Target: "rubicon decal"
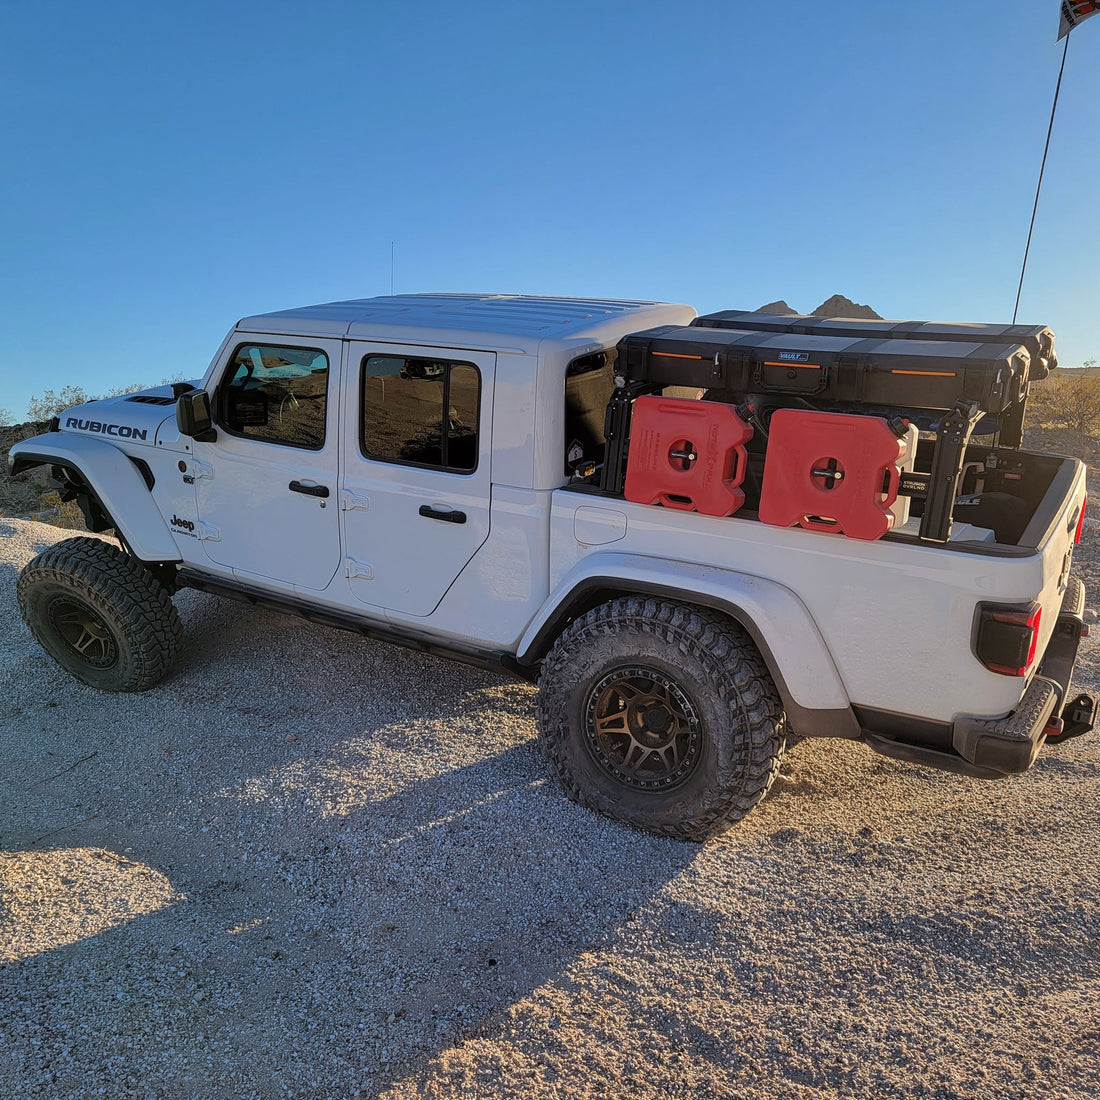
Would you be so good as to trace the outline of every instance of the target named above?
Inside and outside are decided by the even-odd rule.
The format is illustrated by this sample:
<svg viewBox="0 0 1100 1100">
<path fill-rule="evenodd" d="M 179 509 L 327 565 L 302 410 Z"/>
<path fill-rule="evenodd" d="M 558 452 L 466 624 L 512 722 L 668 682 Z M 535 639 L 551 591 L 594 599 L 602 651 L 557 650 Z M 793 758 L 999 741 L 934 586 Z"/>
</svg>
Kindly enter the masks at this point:
<svg viewBox="0 0 1100 1100">
<path fill-rule="evenodd" d="M 173 527 L 182 529 L 189 534 L 193 534 L 195 527 L 195 523 L 189 520 L 180 518 L 174 514 L 170 522 Z"/>
<path fill-rule="evenodd" d="M 92 420 L 85 420 L 74 417 L 67 417 L 65 424 L 65 428 L 72 428 L 83 431 L 94 432 L 108 435 L 141 440 L 147 440 L 147 429 L 139 429 L 128 425 L 108 424 Z"/>
</svg>

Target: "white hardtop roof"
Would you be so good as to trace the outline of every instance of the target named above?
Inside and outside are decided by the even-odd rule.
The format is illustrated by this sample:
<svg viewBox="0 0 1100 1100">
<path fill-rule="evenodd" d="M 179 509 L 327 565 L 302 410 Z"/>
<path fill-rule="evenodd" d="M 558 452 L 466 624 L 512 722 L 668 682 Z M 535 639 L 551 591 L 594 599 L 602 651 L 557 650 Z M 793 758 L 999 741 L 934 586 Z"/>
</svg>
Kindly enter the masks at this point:
<svg viewBox="0 0 1100 1100">
<path fill-rule="evenodd" d="M 696 315 L 692 307 L 661 302 L 490 294 L 426 293 L 359 299 L 307 306 L 244 318 L 236 326 L 243 332 L 379 339 L 393 342 L 430 343 L 440 346 L 493 347 L 501 344 L 504 336 L 516 350 L 533 350 L 544 340 L 573 344 L 666 324 L 685 324 Z"/>
</svg>

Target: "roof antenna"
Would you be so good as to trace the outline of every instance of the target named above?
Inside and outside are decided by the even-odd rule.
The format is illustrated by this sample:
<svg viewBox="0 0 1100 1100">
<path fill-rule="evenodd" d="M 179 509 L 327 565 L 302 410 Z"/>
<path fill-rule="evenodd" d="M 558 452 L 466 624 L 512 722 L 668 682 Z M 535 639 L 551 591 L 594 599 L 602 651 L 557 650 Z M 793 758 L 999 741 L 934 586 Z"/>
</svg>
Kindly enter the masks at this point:
<svg viewBox="0 0 1100 1100">
<path fill-rule="evenodd" d="M 1055 116 L 1068 48 L 1069 38 L 1067 34 L 1053 102 L 1035 197 L 1027 241 L 1025 249 L 1012 321 L 1015 325 L 1017 315 L 1037 211 Z"/>
<path fill-rule="evenodd" d="M 390 283 L 390 296 L 394 296 L 394 266 L 395 242 L 391 240 L 391 260 Z"/>
</svg>

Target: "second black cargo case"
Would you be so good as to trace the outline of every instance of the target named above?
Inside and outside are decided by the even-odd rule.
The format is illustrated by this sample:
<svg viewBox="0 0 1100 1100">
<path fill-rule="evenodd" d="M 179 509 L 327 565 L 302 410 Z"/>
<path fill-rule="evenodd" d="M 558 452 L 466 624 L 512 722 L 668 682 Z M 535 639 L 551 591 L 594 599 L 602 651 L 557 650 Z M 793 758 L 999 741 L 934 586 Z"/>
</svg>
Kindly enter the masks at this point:
<svg viewBox="0 0 1100 1100">
<path fill-rule="evenodd" d="M 693 327 L 715 328 L 792 334 L 969 343 L 974 344 L 1020 344 L 1030 355 L 1030 380 L 1039 381 L 1057 366 L 1054 334 L 1049 327 L 1040 325 L 952 323 L 833 317 L 734 310 L 725 310 L 698 317 L 691 323 Z"/>
</svg>

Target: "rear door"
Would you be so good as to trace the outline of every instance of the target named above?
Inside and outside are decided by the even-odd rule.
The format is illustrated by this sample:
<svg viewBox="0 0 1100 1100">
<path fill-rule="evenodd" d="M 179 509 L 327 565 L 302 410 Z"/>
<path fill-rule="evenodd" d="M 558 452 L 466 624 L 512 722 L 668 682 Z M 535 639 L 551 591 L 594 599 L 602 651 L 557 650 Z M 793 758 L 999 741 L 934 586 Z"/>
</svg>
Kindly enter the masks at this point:
<svg viewBox="0 0 1100 1100">
<path fill-rule="evenodd" d="M 345 569 L 354 598 L 364 604 L 411 616 L 428 616 L 488 536 L 490 517 L 492 391 L 495 365 L 494 353 L 360 342 L 351 343 L 348 363 L 349 399 L 344 416 L 344 456 L 340 503 L 344 529 Z"/>
</svg>

